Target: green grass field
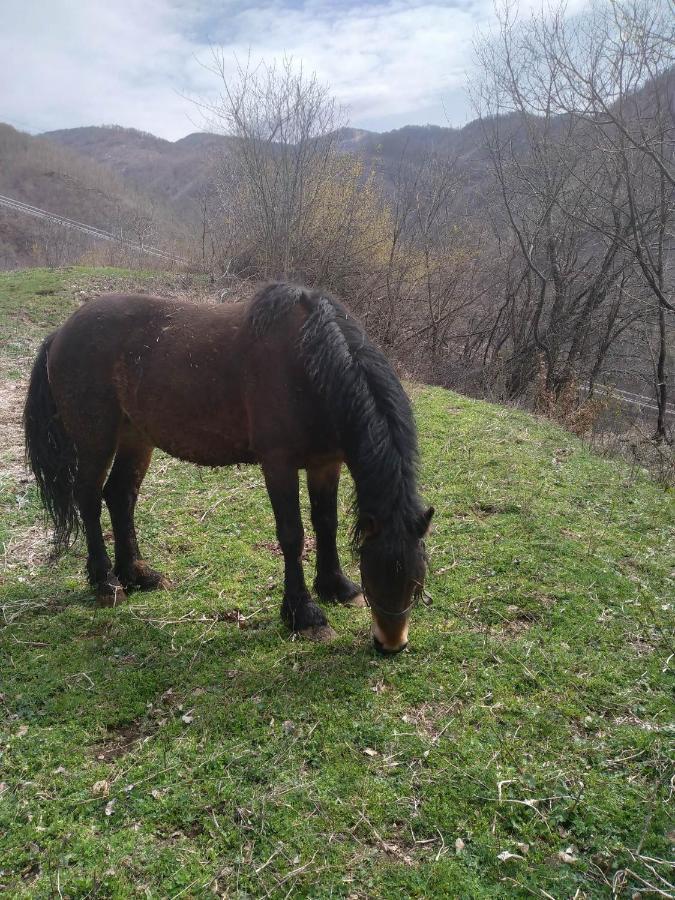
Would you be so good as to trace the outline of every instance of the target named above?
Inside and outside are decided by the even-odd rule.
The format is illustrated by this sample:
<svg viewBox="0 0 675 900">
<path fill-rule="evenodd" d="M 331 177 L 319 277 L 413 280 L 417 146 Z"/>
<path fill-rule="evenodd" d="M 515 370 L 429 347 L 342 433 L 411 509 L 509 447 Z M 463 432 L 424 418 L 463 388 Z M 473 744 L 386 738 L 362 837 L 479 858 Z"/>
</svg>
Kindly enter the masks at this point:
<svg viewBox="0 0 675 900">
<path fill-rule="evenodd" d="M 591 454 L 575 437 L 524 413 L 474 401 L 440 389 L 412 387 L 421 442 L 423 495 L 438 510 L 429 540 L 431 606 L 415 609 L 407 653 L 382 659 L 371 650 L 367 610 L 329 609 L 338 640 L 326 645 L 292 639 L 279 620 L 283 562 L 275 552 L 273 519 L 258 468 L 203 470 L 156 454 L 139 503 L 138 522 L 143 555 L 174 581 L 170 593 L 133 594 L 128 604 L 113 610 L 95 608 L 84 580 L 81 545 L 51 566 L 34 487 L 21 468 L 18 420 L 27 370 L 39 339 L 67 316 L 90 285 L 150 283 L 137 274 L 75 269 L 0 274 L 1 397 L 0 574 L 0 889 L 15 897 L 453 897 L 672 897 L 667 861 L 674 838 L 668 804 L 672 789 L 673 497 L 641 472 Z M 342 555 L 353 578 L 359 570 L 347 552 L 349 478 L 340 497 Z"/>
</svg>

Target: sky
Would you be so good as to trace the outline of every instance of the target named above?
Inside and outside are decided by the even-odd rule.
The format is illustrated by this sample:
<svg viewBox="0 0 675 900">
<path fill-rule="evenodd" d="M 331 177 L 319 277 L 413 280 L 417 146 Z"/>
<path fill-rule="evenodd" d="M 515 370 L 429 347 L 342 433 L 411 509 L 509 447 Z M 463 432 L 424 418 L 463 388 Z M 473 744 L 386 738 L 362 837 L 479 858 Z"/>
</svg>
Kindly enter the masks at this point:
<svg viewBox="0 0 675 900">
<path fill-rule="evenodd" d="M 270 0 L 266 2 L 238 2 L 234 0 L 0 0 L 0 120 L 30 133 L 86 125 L 114 124 L 137 128 L 173 141 L 207 126 L 194 99 L 212 100 L 218 93 L 218 80 L 208 68 L 212 48 L 219 47 L 234 76 L 236 59 L 271 62 L 286 54 L 329 87 L 353 126 L 381 131 L 409 124 L 462 125 L 474 118 L 464 86 L 472 65 L 472 40 L 478 29 L 487 30 L 494 21 L 493 0 L 375 0 L 357 3 L 350 0 Z"/>
</svg>

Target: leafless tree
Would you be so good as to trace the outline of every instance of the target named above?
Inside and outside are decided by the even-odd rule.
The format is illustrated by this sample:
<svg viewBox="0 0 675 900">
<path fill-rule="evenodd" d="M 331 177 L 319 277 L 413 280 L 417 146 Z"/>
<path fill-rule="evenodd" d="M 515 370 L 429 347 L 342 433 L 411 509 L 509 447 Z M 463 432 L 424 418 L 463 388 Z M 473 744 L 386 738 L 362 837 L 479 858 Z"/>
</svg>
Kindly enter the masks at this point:
<svg viewBox="0 0 675 900">
<path fill-rule="evenodd" d="M 255 258 L 255 268 L 265 277 L 295 277 L 305 269 L 308 250 L 315 241 L 317 226 L 325 209 L 327 188 L 340 174 L 340 160 L 336 150 L 338 129 L 342 124 L 341 114 L 326 88 L 313 76 L 309 77 L 288 58 L 279 64 L 237 65 L 235 79 L 229 78 L 227 62 L 222 52 L 214 51 L 211 69 L 219 79 L 221 91 L 218 101 L 208 107 L 212 125 L 232 138 L 227 152 L 219 163 L 216 187 L 220 200 L 224 228 L 229 232 L 230 245 L 237 248 L 240 254 Z"/>
<path fill-rule="evenodd" d="M 608 217 L 626 227 L 623 250 L 639 270 L 648 289 L 646 319 L 657 318 L 658 349 L 654 375 L 654 390 L 658 408 L 656 435 L 659 440 L 666 436 L 668 328 L 675 325 L 666 318 L 675 311 L 669 255 L 672 255 L 675 218 L 675 22 L 670 4 L 659 0 L 607 0 L 585 17 L 571 22 L 560 15 L 541 21 L 541 46 L 546 50 L 548 69 L 553 74 L 555 109 L 582 122 L 583 150 L 594 149 L 602 165 L 600 178 L 582 181 L 582 187 L 595 198 L 594 214 L 589 223 L 597 232 L 606 233 Z"/>
<path fill-rule="evenodd" d="M 656 315 L 660 336 L 655 391 L 659 407 L 657 437 L 664 438 L 667 395 L 666 314 L 673 309 L 672 286 L 668 276 L 668 254 L 672 247 L 673 195 L 673 119 L 667 84 L 672 83 L 673 26 L 661 1 L 601 0 L 586 13 L 570 18 L 562 10 L 540 13 L 520 22 L 512 6 L 502 8 L 498 40 L 488 39 L 477 47 L 483 75 L 474 88 L 474 96 L 483 124 L 504 215 L 521 266 L 510 265 L 511 279 L 489 341 L 503 349 L 508 321 L 512 395 L 533 379 L 535 356 L 544 359 L 548 390 L 561 391 L 575 377 L 593 382 L 601 372 L 611 346 L 634 321 Z"/>
</svg>

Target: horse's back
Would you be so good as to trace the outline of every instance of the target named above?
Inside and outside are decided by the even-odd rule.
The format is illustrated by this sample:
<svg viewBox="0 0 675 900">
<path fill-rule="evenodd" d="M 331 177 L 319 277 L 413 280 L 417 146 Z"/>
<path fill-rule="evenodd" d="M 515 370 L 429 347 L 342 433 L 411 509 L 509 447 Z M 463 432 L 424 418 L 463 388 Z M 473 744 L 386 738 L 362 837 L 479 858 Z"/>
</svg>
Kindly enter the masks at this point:
<svg viewBox="0 0 675 900">
<path fill-rule="evenodd" d="M 107 294 L 88 302 L 75 311 L 58 331 L 53 353 L 80 353 L 88 347 L 109 354 L 115 354 L 121 347 L 128 348 L 140 342 L 141 346 L 170 330 L 180 329 L 183 343 L 218 335 L 222 330 L 229 331 L 235 324 L 240 324 L 244 314 L 244 304 L 215 306 L 140 294 Z"/>
<path fill-rule="evenodd" d="M 82 421 L 108 423 L 130 422 L 150 443 L 175 456 L 203 464 L 220 465 L 238 462 L 252 462 L 281 451 L 302 465 L 306 459 L 334 444 L 308 385 L 298 350 L 298 334 L 306 315 L 297 308 L 261 337 L 251 322 L 249 302 L 215 306 L 142 295 L 105 295 L 82 306 L 59 330 L 49 350 L 49 373 L 53 389 L 66 416 L 82 431 Z"/>
</svg>

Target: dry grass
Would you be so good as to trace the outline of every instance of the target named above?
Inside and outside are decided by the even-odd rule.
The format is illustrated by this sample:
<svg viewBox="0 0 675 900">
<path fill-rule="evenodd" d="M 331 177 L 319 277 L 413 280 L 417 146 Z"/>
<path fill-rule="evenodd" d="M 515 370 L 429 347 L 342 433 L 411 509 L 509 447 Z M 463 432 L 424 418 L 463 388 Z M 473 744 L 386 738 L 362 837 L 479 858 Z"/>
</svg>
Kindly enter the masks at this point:
<svg viewBox="0 0 675 900">
<path fill-rule="evenodd" d="M 0 458 L 2 465 L 0 476 L 0 492 L 10 484 L 20 486 L 15 499 L 18 506 L 28 505 L 28 489 L 32 482 L 26 470 L 24 456 L 24 439 L 21 419 L 27 384 L 27 378 L 10 379 L 7 374 L 8 366 L 4 360 L 0 360 Z M 47 562 L 49 550 L 45 527 L 40 523 L 33 522 L 22 528 L 13 530 L 8 539 L 0 545 L 0 584 L 11 578 L 17 577 L 26 581 Z"/>
</svg>

